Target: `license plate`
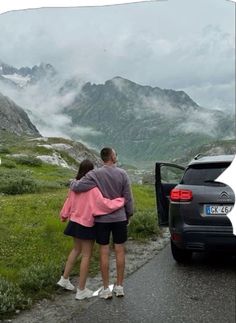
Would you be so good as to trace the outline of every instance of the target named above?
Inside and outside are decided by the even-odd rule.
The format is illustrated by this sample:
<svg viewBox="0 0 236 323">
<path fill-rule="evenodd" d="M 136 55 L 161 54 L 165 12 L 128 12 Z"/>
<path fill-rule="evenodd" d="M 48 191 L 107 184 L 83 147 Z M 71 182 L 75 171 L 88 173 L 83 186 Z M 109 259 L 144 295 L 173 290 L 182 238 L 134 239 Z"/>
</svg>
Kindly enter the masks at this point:
<svg viewBox="0 0 236 323">
<path fill-rule="evenodd" d="M 205 205 L 205 215 L 227 215 L 227 213 L 228 213 L 232 210 L 233 206 L 231 205 Z"/>
</svg>

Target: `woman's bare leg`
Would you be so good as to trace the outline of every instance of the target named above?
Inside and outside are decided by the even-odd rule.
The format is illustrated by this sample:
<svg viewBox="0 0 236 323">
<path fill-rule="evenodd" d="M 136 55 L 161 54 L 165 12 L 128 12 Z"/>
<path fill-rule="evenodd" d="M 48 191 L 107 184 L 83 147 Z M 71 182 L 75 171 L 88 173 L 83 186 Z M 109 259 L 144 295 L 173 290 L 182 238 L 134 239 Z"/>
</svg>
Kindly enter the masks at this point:
<svg viewBox="0 0 236 323">
<path fill-rule="evenodd" d="M 73 267 L 77 258 L 81 252 L 82 247 L 81 244 L 81 240 L 76 238 L 74 238 L 74 246 L 69 255 L 66 263 L 63 275 L 63 276 L 66 280 L 68 278 Z"/>
<path fill-rule="evenodd" d="M 80 240 L 81 242 L 81 246 L 82 250 L 81 251 L 82 257 L 80 267 L 80 271 L 79 282 L 78 286 L 80 290 L 83 290 L 85 287 L 89 269 L 90 259 L 91 259 L 94 242 L 94 240 Z"/>
</svg>

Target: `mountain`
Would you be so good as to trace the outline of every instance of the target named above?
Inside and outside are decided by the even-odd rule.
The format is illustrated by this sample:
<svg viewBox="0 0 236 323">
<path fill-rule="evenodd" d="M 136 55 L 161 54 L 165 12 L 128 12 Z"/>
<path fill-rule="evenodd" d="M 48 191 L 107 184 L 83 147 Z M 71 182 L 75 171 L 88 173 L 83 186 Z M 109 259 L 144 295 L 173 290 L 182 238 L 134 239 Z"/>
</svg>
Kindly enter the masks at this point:
<svg viewBox="0 0 236 323">
<path fill-rule="evenodd" d="M 193 158 L 198 155 L 206 156 L 225 155 L 236 155 L 236 140 L 235 139 L 231 140 L 220 140 L 200 146 L 201 147 L 194 147 L 188 151 L 188 153 L 180 157 L 170 160 L 172 163 L 184 166 L 186 167 Z M 144 171 L 142 172 L 137 170 L 133 170 L 133 171 L 128 169 L 129 175 L 134 182 L 143 183 L 154 185 L 155 183 L 155 175 L 154 168 L 150 171 Z"/>
<path fill-rule="evenodd" d="M 173 162 L 184 165 L 187 165 L 195 156 L 199 154 L 204 155 L 225 155 L 223 154 L 230 155 L 228 154 L 236 155 L 236 139 L 231 139 L 233 140 L 220 140 L 205 144 L 199 147 L 194 147 L 191 149 L 189 151 L 186 155 L 176 159 Z"/>
<path fill-rule="evenodd" d="M 10 97 L 15 103 L 23 108 L 30 116 L 32 121 L 43 135 L 53 137 L 68 137 L 69 135 L 67 129 L 70 129 L 71 122 L 70 118 L 61 113 L 64 107 L 72 102 L 74 97 L 79 91 L 81 82 L 75 76 L 68 79 L 63 77 L 56 71 L 52 65 L 43 63 L 30 67 L 16 68 L 0 61 L 0 92 L 4 95 Z"/>
<path fill-rule="evenodd" d="M 140 85 L 121 77 L 116 77 L 101 84 L 83 83 L 77 75 L 66 79 L 57 72 L 52 65 L 43 63 L 37 66 L 16 68 L 0 61 L 0 90 L 4 95 L 9 97 L 19 106 L 23 107 L 39 130 L 43 135 L 53 137 L 69 137 L 99 151 L 103 146 L 112 146 L 117 150 L 121 163 L 134 164 L 139 167 L 145 167 L 160 159 L 171 160 L 188 154 L 189 150 L 220 139 L 228 139 L 233 137 L 233 117 L 220 110 L 207 109 L 198 105 L 185 92 Z"/>
<path fill-rule="evenodd" d="M 33 125 L 25 111 L 11 100 L 7 97 L 3 95 L 0 92 L 0 131 L 5 131 L 16 134 L 17 135 L 22 135 L 22 134 L 34 136 L 40 136 L 40 134 L 35 126 Z"/>
<path fill-rule="evenodd" d="M 116 77 L 102 84 L 96 84 L 86 83 L 75 98 L 72 104 L 64 108 L 64 113 L 71 117 L 74 127 L 82 126 L 92 130 L 80 135 L 81 139 L 89 144 L 99 148 L 103 146 L 113 146 L 118 152 L 124 162 L 144 165 L 159 159 L 163 159 L 167 160 L 179 157 L 185 154 L 192 148 L 217 139 L 226 138 L 233 135 L 233 118 L 220 111 L 208 109 L 201 107 L 190 98 L 185 92 L 140 85 L 120 77 Z M 76 133 L 71 134 L 76 139 Z"/>
<path fill-rule="evenodd" d="M 50 78 L 55 76 L 56 72 L 52 65 L 48 64 L 42 63 L 38 66 L 36 65 L 31 68 L 29 67 L 22 67 L 18 69 L 12 66 L 0 61 L 0 81 L 5 83 L 6 84 L 14 86 L 21 88 L 31 84 L 35 84 L 38 81 L 43 78 Z"/>
</svg>

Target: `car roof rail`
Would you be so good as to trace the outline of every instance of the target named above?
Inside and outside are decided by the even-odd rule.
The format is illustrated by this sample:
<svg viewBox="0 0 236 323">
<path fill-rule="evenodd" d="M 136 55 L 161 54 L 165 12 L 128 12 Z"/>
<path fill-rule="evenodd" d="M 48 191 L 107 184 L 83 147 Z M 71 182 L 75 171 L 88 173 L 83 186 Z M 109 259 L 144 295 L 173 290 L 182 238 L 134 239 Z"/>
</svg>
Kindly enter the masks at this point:
<svg viewBox="0 0 236 323">
<path fill-rule="evenodd" d="M 201 153 L 197 154 L 193 159 L 196 160 L 200 159 L 198 158 L 205 155 Z"/>
</svg>

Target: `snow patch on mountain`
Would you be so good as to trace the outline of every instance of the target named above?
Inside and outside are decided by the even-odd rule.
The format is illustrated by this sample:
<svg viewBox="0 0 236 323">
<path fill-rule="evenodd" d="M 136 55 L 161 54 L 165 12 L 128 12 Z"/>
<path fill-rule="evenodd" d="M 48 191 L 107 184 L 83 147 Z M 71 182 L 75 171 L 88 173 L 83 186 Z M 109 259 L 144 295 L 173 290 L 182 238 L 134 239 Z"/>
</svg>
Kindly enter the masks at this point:
<svg viewBox="0 0 236 323">
<path fill-rule="evenodd" d="M 27 85 L 31 80 L 30 76 L 24 76 L 14 73 L 15 74 L 10 74 L 6 75 L 2 74 L 2 78 L 3 77 L 10 80 L 20 87 L 22 88 L 23 87 Z"/>
</svg>

